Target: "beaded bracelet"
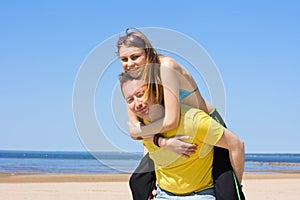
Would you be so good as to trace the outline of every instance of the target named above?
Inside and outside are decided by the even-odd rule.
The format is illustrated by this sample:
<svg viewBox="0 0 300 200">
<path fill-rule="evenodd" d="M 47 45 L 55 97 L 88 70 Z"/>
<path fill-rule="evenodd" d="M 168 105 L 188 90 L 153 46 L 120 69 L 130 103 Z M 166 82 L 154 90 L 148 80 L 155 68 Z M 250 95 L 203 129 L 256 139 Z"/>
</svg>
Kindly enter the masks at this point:
<svg viewBox="0 0 300 200">
<path fill-rule="evenodd" d="M 161 137 L 163 136 L 159 134 L 155 134 L 153 138 L 153 142 L 156 146 L 160 147 L 159 143 L 158 142 L 160 137 Z"/>
</svg>

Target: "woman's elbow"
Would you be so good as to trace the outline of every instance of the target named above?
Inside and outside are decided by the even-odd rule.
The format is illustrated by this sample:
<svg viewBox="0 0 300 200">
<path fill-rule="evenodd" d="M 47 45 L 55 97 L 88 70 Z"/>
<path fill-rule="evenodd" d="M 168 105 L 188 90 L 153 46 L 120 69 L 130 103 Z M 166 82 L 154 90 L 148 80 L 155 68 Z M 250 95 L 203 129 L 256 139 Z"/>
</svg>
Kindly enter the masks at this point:
<svg viewBox="0 0 300 200">
<path fill-rule="evenodd" d="M 178 127 L 179 123 L 179 119 L 174 119 L 172 120 L 166 120 L 164 124 L 163 125 L 163 131 L 161 132 L 164 132 L 176 129 Z"/>
</svg>

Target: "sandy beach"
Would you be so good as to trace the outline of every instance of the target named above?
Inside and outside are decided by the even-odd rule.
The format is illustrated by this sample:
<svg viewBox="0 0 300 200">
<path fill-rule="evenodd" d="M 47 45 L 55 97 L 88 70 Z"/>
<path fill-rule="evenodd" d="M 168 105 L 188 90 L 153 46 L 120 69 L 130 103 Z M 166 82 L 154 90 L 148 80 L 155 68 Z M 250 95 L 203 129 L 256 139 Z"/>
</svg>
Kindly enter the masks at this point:
<svg viewBox="0 0 300 200">
<path fill-rule="evenodd" d="M 11 200 L 88 200 L 97 200 L 101 199 L 106 200 L 116 200 L 120 199 L 125 200 L 130 200 L 131 198 L 130 190 L 128 184 L 130 174 L 16 174 L 0 173 L 0 199 Z M 300 182 L 300 173 L 294 173 L 287 172 L 283 173 L 248 174 L 244 174 L 243 186 L 246 197 L 251 200 L 266 199 L 275 200 L 300 199 L 300 192 L 299 188 Z"/>
</svg>

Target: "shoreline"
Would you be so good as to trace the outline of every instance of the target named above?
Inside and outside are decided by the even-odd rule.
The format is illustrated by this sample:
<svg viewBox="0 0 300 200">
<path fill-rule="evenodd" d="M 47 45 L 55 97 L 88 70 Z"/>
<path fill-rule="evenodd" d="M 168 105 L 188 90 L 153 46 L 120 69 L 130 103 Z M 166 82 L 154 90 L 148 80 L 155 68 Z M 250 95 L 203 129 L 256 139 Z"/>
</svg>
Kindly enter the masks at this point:
<svg viewBox="0 0 300 200">
<path fill-rule="evenodd" d="M 40 174 L 18 173 L 4 173 L 0 172 L 0 183 L 65 183 L 70 182 L 75 183 L 104 182 L 128 182 L 131 175 L 130 173 L 116 174 Z M 280 170 L 266 170 L 264 171 L 259 170 L 255 171 L 247 172 L 243 174 L 243 180 L 256 179 L 300 179 L 300 170 L 284 170 L 286 171 Z"/>
<path fill-rule="evenodd" d="M 55 183 L 76 182 L 125 182 L 129 181 L 130 175 L 131 174 L 37 174 L 15 173 L 0 173 L 0 183 Z"/>
</svg>

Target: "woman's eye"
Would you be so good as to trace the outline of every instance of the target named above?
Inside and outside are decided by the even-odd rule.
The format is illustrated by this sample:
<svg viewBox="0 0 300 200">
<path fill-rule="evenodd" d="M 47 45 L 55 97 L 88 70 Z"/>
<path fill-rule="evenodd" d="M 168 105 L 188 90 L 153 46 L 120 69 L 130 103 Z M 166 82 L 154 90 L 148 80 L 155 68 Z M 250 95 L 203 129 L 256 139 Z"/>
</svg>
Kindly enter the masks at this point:
<svg viewBox="0 0 300 200">
<path fill-rule="evenodd" d="M 139 58 L 139 56 L 138 56 L 132 56 L 132 58 L 130 59 L 135 60 Z"/>
<path fill-rule="evenodd" d="M 128 59 L 126 58 L 122 58 L 121 61 L 123 62 L 127 62 Z"/>
</svg>

